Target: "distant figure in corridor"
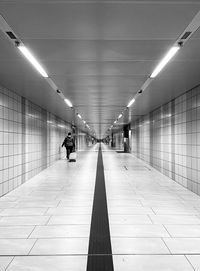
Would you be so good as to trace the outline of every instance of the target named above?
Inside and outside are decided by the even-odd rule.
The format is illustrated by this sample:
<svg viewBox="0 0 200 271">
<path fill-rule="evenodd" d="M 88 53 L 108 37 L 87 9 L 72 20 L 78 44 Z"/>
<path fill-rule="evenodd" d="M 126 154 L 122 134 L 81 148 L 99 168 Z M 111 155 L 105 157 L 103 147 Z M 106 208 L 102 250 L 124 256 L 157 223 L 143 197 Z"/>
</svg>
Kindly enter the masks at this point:
<svg viewBox="0 0 200 271">
<path fill-rule="evenodd" d="M 70 152 L 71 154 L 75 148 L 75 143 L 73 138 L 70 131 L 67 136 L 65 138 L 62 144 L 62 148 L 64 145 L 66 149 L 66 157 L 69 161 Z"/>
</svg>

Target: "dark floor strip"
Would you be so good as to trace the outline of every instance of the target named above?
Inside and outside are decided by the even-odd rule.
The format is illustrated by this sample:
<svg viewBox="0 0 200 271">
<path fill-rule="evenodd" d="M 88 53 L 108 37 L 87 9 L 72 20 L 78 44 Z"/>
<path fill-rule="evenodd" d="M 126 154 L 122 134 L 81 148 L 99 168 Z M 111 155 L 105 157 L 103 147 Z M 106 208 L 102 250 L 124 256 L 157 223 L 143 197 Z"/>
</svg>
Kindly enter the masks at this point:
<svg viewBox="0 0 200 271">
<path fill-rule="evenodd" d="M 91 224 L 90 233 L 89 245 L 87 267 L 87 271 L 112 271 L 114 270 L 113 266 L 112 251 L 110 237 L 109 223 L 107 205 L 105 183 L 103 161 L 101 148 L 99 148 L 97 166 L 96 181 L 94 195 L 93 208 Z"/>
</svg>

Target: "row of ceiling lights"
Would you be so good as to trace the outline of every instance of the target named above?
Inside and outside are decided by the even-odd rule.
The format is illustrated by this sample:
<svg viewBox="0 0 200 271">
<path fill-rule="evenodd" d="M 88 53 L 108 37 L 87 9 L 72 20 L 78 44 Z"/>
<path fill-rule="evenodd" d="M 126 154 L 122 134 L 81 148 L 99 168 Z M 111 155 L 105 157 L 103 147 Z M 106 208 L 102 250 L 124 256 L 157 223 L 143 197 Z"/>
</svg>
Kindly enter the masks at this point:
<svg viewBox="0 0 200 271">
<path fill-rule="evenodd" d="M 200 10 L 194 17 L 190 23 L 179 37 L 171 48 L 159 63 L 148 78 L 144 83 L 141 88 L 129 102 L 125 109 L 120 113 L 118 117 L 114 122 L 109 129 L 110 131 L 118 121 L 123 115 L 126 110 L 132 106 L 138 96 L 148 87 L 151 82 L 163 69 L 167 64 L 175 55 L 179 50 L 191 37 L 197 30 L 200 26 Z"/>
<path fill-rule="evenodd" d="M 9 40 L 16 46 L 25 57 L 33 66 L 40 74 L 42 77 L 46 78 L 47 81 L 50 85 L 64 101 L 69 107 L 73 109 L 73 105 L 71 101 L 64 96 L 62 92 L 58 88 L 53 81 L 48 75 L 44 68 L 42 66 L 29 50 L 17 36 L 18 35 L 15 35 L 13 31 L 2 16 L 0 14 L 0 27 L 3 32 L 6 36 L 10 38 Z M 92 131 L 88 124 L 83 120 L 81 115 L 78 113 L 76 113 L 77 117 L 79 117 L 83 122 L 88 129 L 89 129 L 91 133 Z"/>
<path fill-rule="evenodd" d="M 123 115 L 125 110 L 126 110 L 132 106 L 138 96 L 140 95 L 149 84 L 150 82 L 150 80 L 154 79 L 161 71 L 173 57 L 178 51 L 179 50 L 181 46 L 179 45 L 175 45 L 177 46 L 173 46 L 159 63 L 154 70 L 147 80 L 148 82 L 149 80 L 148 84 L 145 84 L 145 88 L 141 88 L 137 93 L 129 102 L 125 109 L 119 115 L 117 119 L 115 120 L 113 125 L 111 125 L 110 129 L 114 128 L 113 127 Z"/>
<path fill-rule="evenodd" d="M 44 69 L 32 54 L 28 49 L 28 48 L 23 45 L 23 44 L 19 42 L 19 45 L 17 42 L 17 47 L 22 53 L 26 58 L 35 68 L 44 78 L 48 78 L 49 77 L 45 70 Z M 77 112 L 77 117 L 82 120 L 86 127 L 90 130 L 92 129 L 88 125 L 85 120 L 83 120 L 81 115 L 78 113 Z M 68 99 L 64 97 L 64 100 L 67 105 L 71 108 L 73 108 L 73 106 L 72 102 Z M 57 89 L 57 93 L 60 94 L 61 94 L 61 91 Z M 63 96 L 65 95 L 60 95 Z"/>
</svg>

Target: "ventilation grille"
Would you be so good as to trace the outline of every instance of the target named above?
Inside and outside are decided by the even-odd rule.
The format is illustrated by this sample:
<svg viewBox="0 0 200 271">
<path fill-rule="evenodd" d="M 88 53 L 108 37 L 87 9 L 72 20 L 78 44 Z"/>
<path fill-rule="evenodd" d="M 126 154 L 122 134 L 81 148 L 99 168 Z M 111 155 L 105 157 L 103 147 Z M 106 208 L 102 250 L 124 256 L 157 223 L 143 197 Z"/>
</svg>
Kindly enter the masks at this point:
<svg viewBox="0 0 200 271">
<path fill-rule="evenodd" d="M 12 39 L 17 39 L 15 35 L 12 33 L 14 32 L 8 31 L 5 33 Z"/>
<path fill-rule="evenodd" d="M 187 39 L 191 34 L 193 32 L 188 32 L 190 31 L 186 32 L 185 32 L 181 38 L 181 40 Z"/>
</svg>

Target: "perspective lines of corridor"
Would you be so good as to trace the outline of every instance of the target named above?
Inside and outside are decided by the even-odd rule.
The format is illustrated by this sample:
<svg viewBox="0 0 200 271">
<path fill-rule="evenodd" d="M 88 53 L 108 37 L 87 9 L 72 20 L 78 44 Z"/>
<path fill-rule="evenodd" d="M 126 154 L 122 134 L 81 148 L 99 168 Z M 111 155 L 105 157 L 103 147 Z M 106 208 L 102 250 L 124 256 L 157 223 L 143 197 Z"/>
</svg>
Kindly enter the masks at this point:
<svg viewBox="0 0 200 271">
<path fill-rule="evenodd" d="M 106 146 L 102 144 L 100 149 L 97 144 L 89 150 L 78 153 L 78 159 L 76 163 L 70 163 L 65 159 L 60 160 L 21 186 L 0 199 L 0 271 L 44 271 L 113 271 L 134 271 L 167 271 L 171 270 L 180 271 L 200 270 L 200 197 L 160 173 L 131 154 L 121 153 L 111 150 Z M 101 266 L 97 264 L 100 256 Z"/>
</svg>

